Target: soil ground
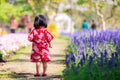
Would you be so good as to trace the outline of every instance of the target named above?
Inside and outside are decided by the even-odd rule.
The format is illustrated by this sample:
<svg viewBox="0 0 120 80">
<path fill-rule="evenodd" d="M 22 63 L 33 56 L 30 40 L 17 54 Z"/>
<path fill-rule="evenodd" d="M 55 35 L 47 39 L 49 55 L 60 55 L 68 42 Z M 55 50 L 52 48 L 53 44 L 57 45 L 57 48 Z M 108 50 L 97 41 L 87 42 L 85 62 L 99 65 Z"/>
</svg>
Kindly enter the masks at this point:
<svg viewBox="0 0 120 80">
<path fill-rule="evenodd" d="M 66 39 L 57 38 L 53 40 L 52 43 L 52 48 L 50 50 L 51 56 L 51 60 L 52 58 L 51 62 L 48 63 L 48 67 L 47 72 L 48 76 L 46 77 L 40 77 L 36 78 L 33 76 L 35 73 L 35 64 L 30 62 L 29 58 L 31 50 L 31 46 L 24 48 L 18 51 L 17 52 L 16 54 L 9 59 L 8 58 L 8 62 L 6 62 L 6 63 L 2 65 L 1 63 L 0 68 L 0 80 L 59 80 L 63 79 L 61 77 L 63 69 L 64 71 L 65 65 L 65 56 L 66 52 L 65 51 L 67 47 L 68 43 L 68 40 Z M 42 63 L 41 65 L 41 69 L 40 70 L 42 75 Z"/>
</svg>

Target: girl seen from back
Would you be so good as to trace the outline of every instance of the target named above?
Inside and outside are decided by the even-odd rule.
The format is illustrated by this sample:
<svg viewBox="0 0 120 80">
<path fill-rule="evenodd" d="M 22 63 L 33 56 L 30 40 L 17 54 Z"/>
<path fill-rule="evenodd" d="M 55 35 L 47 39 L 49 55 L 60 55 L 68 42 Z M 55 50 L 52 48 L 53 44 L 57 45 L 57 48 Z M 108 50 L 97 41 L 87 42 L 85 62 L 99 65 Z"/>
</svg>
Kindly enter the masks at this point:
<svg viewBox="0 0 120 80">
<path fill-rule="evenodd" d="M 42 76 L 47 76 L 46 72 L 47 68 L 47 61 L 48 63 L 51 59 L 50 60 L 50 55 L 49 48 L 52 48 L 51 43 L 52 39 L 53 41 L 53 35 L 52 37 L 51 33 L 46 30 L 47 26 L 47 22 L 46 18 L 42 15 L 39 15 L 35 17 L 34 24 L 34 28 L 30 33 L 28 36 L 28 39 L 31 43 L 32 41 L 32 49 L 30 57 L 31 62 L 35 62 L 36 64 L 36 74 L 33 76 L 38 77 L 40 76 L 40 70 L 39 72 L 40 68 L 40 61 L 43 65 L 43 71 Z"/>
</svg>

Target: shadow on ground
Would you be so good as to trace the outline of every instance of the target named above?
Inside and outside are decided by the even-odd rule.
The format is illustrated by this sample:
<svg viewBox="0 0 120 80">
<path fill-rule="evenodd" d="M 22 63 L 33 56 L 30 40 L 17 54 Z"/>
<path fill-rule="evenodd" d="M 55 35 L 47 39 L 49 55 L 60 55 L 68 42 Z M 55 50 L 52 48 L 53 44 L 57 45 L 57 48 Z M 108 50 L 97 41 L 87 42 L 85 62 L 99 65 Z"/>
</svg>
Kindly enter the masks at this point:
<svg viewBox="0 0 120 80">
<path fill-rule="evenodd" d="M 51 54 L 51 57 L 64 57 L 65 55 L 66 54 L 61 55 L 63 54 Z"/>
<path fill-rule="evenodd" d="M 28 59 L 23 59 L 15 58 L 17 59 L 12 59 L 6 61 L 8 62 L 30 62 L 30 60 Z M 65 60 L 63 59 L 58 59 L 60 60 L 56 59 L 58 60 L 52 60 L 50 63 L 63 64 L 65 64 Z M 64 53 L 63 55 L 59 54 L 51 54 L 51 57 L 55 57 L 56 58 L 61 57 L 65 57 Z M 27 55 L 29 58 L 29 55 L 25 53 L 24 55 Z M 12 58 L 12 57 L 11 56 L 11 58 Z"/>
<path fill-rule="evenodd" d="M 0 73 L 0 80 L 7 80 L 11 79 L 16 80 L 64 80 L 61 78 L 64 78 L 60 75 L 50 75 L 49 77 L 49 75 L 45 77 L 39 76 L 41 77 L 34 77 L 34 74 L 30 73 Z"/>
<path fill-rule="evenodd" d="M 8 60 L 7 62 L 30 62 L 30 60 L 26 59 L 16 59 L 12 60 Z"/>
<path fill-rule="evenodd" d="M 65 60 L 53 60 L 49 63 L 61 64 L 65 64 Z"/>
</svg>

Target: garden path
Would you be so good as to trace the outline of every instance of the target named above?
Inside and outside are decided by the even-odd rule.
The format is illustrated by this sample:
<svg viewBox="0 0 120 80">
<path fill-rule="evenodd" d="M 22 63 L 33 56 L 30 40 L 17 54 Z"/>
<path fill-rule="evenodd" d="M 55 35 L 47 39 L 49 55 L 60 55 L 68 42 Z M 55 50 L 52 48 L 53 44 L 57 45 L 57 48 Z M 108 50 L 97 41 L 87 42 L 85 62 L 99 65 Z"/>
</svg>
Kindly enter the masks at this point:
<svg viewBox="0 0 120 80">
<path fill-rule="evenodd" d="M 48 62 L 48 67 L 47 74 L 48 72 L 48 77 L 42 78 L 44 77 L 38 78 L 34 78 L 34 76 L 33 76 L 35 72 L 35 64 L 30 62 L 29 59 L 30 52 L 31 50 L 31 45 L 29 48 L 25 49 L 22 50 L 21 53 L 18 51 L 15 56 L 18 56 L 14 58 L 14 55 L 13 58 L 7 60 L 9 61 L 2 66 L 0 66 L 0 78 L 1 76 L 0 80 L 14 80 L 18 79 L 17 80 L 22 78 L 22 80 L 27 79 L 31 80 L 33 79 L 38 80 L 36 79 L 41 80 L 60 80 L 61 74 L 62 76 L 62 71 L 65 67 L 64 61 L 65 59 L 65 50 L 68 44 L 68 40 L 66 39 L 57 38 L 53 40 L 52 45 L 53 45 L 52 49 L 50 49 L 52 61 L 49 64 Z M 41 66 L 41 70 L 40 70 L 42 74 L 42 64 Z"/>
</svg>

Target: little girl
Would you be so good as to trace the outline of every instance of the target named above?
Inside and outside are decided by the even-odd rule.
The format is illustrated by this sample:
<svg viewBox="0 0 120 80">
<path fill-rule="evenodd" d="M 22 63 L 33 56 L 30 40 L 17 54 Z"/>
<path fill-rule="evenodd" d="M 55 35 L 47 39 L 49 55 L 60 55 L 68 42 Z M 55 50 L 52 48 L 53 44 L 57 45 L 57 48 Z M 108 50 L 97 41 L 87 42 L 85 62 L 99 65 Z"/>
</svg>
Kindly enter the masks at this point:
<svg viewBox="0 0 120 80">
<path fill-rule="evenodd" d="M 39 15 L 35 17 L 34 24 L 34 28 L 36 28 L 32 30 L 28 36 L 28 40 L 33 43 L 32 44 L 31 58 L 30 56 L 31 62 L 35 62 L 36 64 L 36 74 L 33 76 L 38 77 L 40 76 L 39 68 L 40 70 L 40 62 L 42 62 L 43 66 L 43 71 L 42 76 L 47 76 L 46 72 L 47 68 L 47 62 L 51 61 L 50 60 L 50 55 L 48 47 L 52 48 L 51 43 L 50 43 L 53 38 L 53 36 L 44 28 L 47 28 L 47 23 L 46 19 L 43 15 Z"/>
</svg>

